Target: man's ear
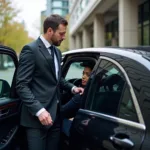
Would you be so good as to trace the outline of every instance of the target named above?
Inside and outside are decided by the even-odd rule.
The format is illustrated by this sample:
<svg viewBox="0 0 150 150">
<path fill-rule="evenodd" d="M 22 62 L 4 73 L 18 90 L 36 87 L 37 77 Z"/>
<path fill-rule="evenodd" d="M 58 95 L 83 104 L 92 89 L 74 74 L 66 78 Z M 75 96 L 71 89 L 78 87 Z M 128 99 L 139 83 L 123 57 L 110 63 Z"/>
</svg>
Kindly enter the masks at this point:
<svg viewBox="0 0 150 150">
<path fill-rule="evenodd" d="M 47 31 L 49 35 L 50 34 L 53 34 L 54 31 L 53 30 L 50 26 Z"/>
</svg>

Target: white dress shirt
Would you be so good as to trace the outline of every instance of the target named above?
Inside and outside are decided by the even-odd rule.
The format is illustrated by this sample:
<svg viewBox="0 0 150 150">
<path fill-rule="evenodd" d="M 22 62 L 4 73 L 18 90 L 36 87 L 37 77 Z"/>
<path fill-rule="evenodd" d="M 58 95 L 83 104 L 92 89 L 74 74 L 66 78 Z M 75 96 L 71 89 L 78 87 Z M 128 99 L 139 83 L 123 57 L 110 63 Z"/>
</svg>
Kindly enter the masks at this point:
<svg viewBox="0 0 150 150">
<path fill-rule="evenodd" d="M 43 36 L 42 34 L 40 37 L 40 38 L 44 44 L 51 56 L 51 51 L 50 47 L 51 45 Z M 55 52 L 54 55 L 54 59 L 55 69 L 56 77 L 58 80 L 58 73 L 59 69 L 58 62 Z"/>
</svg>

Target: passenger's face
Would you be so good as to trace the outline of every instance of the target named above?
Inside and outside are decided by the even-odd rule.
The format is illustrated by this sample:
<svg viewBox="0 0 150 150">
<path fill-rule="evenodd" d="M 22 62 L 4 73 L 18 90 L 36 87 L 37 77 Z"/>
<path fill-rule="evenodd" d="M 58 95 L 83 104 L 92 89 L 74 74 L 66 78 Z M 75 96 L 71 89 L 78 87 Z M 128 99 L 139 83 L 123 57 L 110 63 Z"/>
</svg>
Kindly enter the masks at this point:
<svg viewBox="0 0 150 150">
<path fill-rule="evenodd" d="M 53 32 L 51 39 L 52 44 L 56 46 L 60 46 L 61 42 L 65 39 L 66 29 L 68 27 L 62 24 L 59 25 L 57 30 Z"/>
<path fill-rule="evenodd" d="M 87 83 L 89 79 L 90 75 L 92 71 L 91 68 L 87 67 L 85 67 L 83 71 L 82 81 L 82 85 L 85 86 Z"/>
</svg>

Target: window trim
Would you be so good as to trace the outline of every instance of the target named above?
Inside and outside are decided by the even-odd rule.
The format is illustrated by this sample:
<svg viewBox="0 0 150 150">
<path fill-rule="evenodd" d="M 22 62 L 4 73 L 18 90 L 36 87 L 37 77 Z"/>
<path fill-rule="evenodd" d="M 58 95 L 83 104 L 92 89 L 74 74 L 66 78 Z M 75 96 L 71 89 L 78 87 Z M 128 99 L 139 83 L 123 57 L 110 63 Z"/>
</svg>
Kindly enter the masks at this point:
<svg viewBox="0 0 150 150">
<path fill-rule="evenodd" d="M 117 66 L 120 70 L 124 76 L 125 79 L 128 85 L 130 94 L 131 94 L 132 99 L 135 109 L 138 119 L 140 125 L 141 124 L 145 126 L 145 124 L 142 113 L 141 112 L 139 104 L 137 100 L 137 97 L 136 96 L 133 88 L 129 78 L 125 70 L 118 62 L 111 58 L 104 56 L 100 56 L 99 59 L 99 64 L 100 64 L 102 60 L 106 60 L 109 61 Z M 88 112 L 91 114 L 91 112 L 95 114 L 100 114 L 100 116 L 103 114 L 110 117 L 111 119 L 112 117 L 112 116 L 108 115 L 107 115 L 103 113 L 92 111 L 85 109 L 83 111 L 82 109 L 82 113 L 84 111 L 85 113 Z M 124 119 L 122 117 L 122 119 L 117 116 L 113 116 L 113 119 L 114 118 L 115 118 L 120 122 L 119 120 L 121 119 L 129 121 L 130 120 Z M 135 121 L 131 121 L 129 122 L 133 122 Z"/>
<path fill-rule="evenodd" d="M 16 52 L 11 48 L 10 48 L 6 46 L 0 46 L 0 54 L 3 54 L 8 56 L 12 58 L 13 61 L 15 66 L 14 65 L 15 68 L 13 69 L 15 69 L 12 77 L 12 81 L 10 85 L 11 88 L 10 93 L 10 98 L 18 98 L 18 96 L 16 92 L 15 83 L 16 72 L 18 65 L 18 60 Z"/>
<path fill-rule="evenodd" d="M 16 69 L 18 66 L 18 59 L 16 53 L 13 49 L 9 48 L 10 47 L 2 46 L 0 44 L 0 54 L 5 54 L 11 57 L 14 63 Z"/>
<path fill-rule="evenodd" d="M 103 56 L 98 57 L 101 59 L 99 60 L 103 60 L 103 59 L 111 62 L 117 66 L 120 70 L 120 72 L 121 70 L 126 80 L 129 87 L 129 89 L 133 102 L 133 103 L 135 107 L 136 112 L 138 117 L 139 123 L 143 124 L 144 126 L 145 124 L 140 108 L 140 107 L 138 103 L 137 98 L 136 96 L 133 88 L 129 78 L 125 70 L 118 62 L 113 59 Z"/>
<path fill-rule="evenodd" d="M 62 66 L 62 74 L 63 78 L 65 78 L 69 69 L 71 64 L 75 62 L 77 62 L 87 60 L 95 61 L 95 65 L 92 71 L 93 72 L 96 65 L 99 59 L 97 59 L 93 57 L 92 58 L 88 56 L 79 56 L 81 57 L 77 56 L 71 56 L 70 58 L 68 57 L 64 62 L 64 60 L 66 56 L 64 56 Z"/>
<path fill-rule="evenodd" d="M 138 128 L 136 129 L 146 130 L 145 124 L 135 122 L 130 120 L 119 118 L 115 116 L 111 116 L 103 113 L 91 111 L 92 110 L 81 109 L 80 108 L 78 112 L 84 114 L 90 115 L 92 119 L 93 118 L 98 117 L 104 119 L 118 123 L 123 124 L 128 126 Z"/>
</svg>

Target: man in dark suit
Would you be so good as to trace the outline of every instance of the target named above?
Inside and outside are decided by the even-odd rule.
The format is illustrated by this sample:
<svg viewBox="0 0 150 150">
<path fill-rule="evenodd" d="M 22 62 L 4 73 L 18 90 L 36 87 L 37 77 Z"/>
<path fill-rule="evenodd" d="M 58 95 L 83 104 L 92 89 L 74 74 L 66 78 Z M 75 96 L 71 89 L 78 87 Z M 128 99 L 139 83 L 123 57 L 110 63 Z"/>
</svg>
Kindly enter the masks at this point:
<svg viewBox="0 0 150 150">
<path fill-rule="evenodd" d="M 18 94 L 23 102 L 21 112 L 21 125 L 25 127 L 26 132 L 27 136 L 28 148 L 30 150 L 56 150 L 58 149 L 60 133 L 60 109 L 59 111 L 60 105 L 60 93 L 59 89 L 62 88 L 69 91 L 69 90 L 75 93 L 83 93 L 83 89 L 79 87 L 76 87 L 70 83 L 66 82 L 61 76 L 61 65 L 60 67 L 61 59 L 61 52 L 54 46 L 59 46 L 65 38 L 66 29 L 68 24 L 66 20 L 58 15 L 51 15 L 45 19 L 43 26 L 44 34 L 42 35 L 36 40 L 31 43 L 24 46 L 21 52 L 20 57 L 19 64 L 17 72 L 16 86 Z"/>
</svg>

